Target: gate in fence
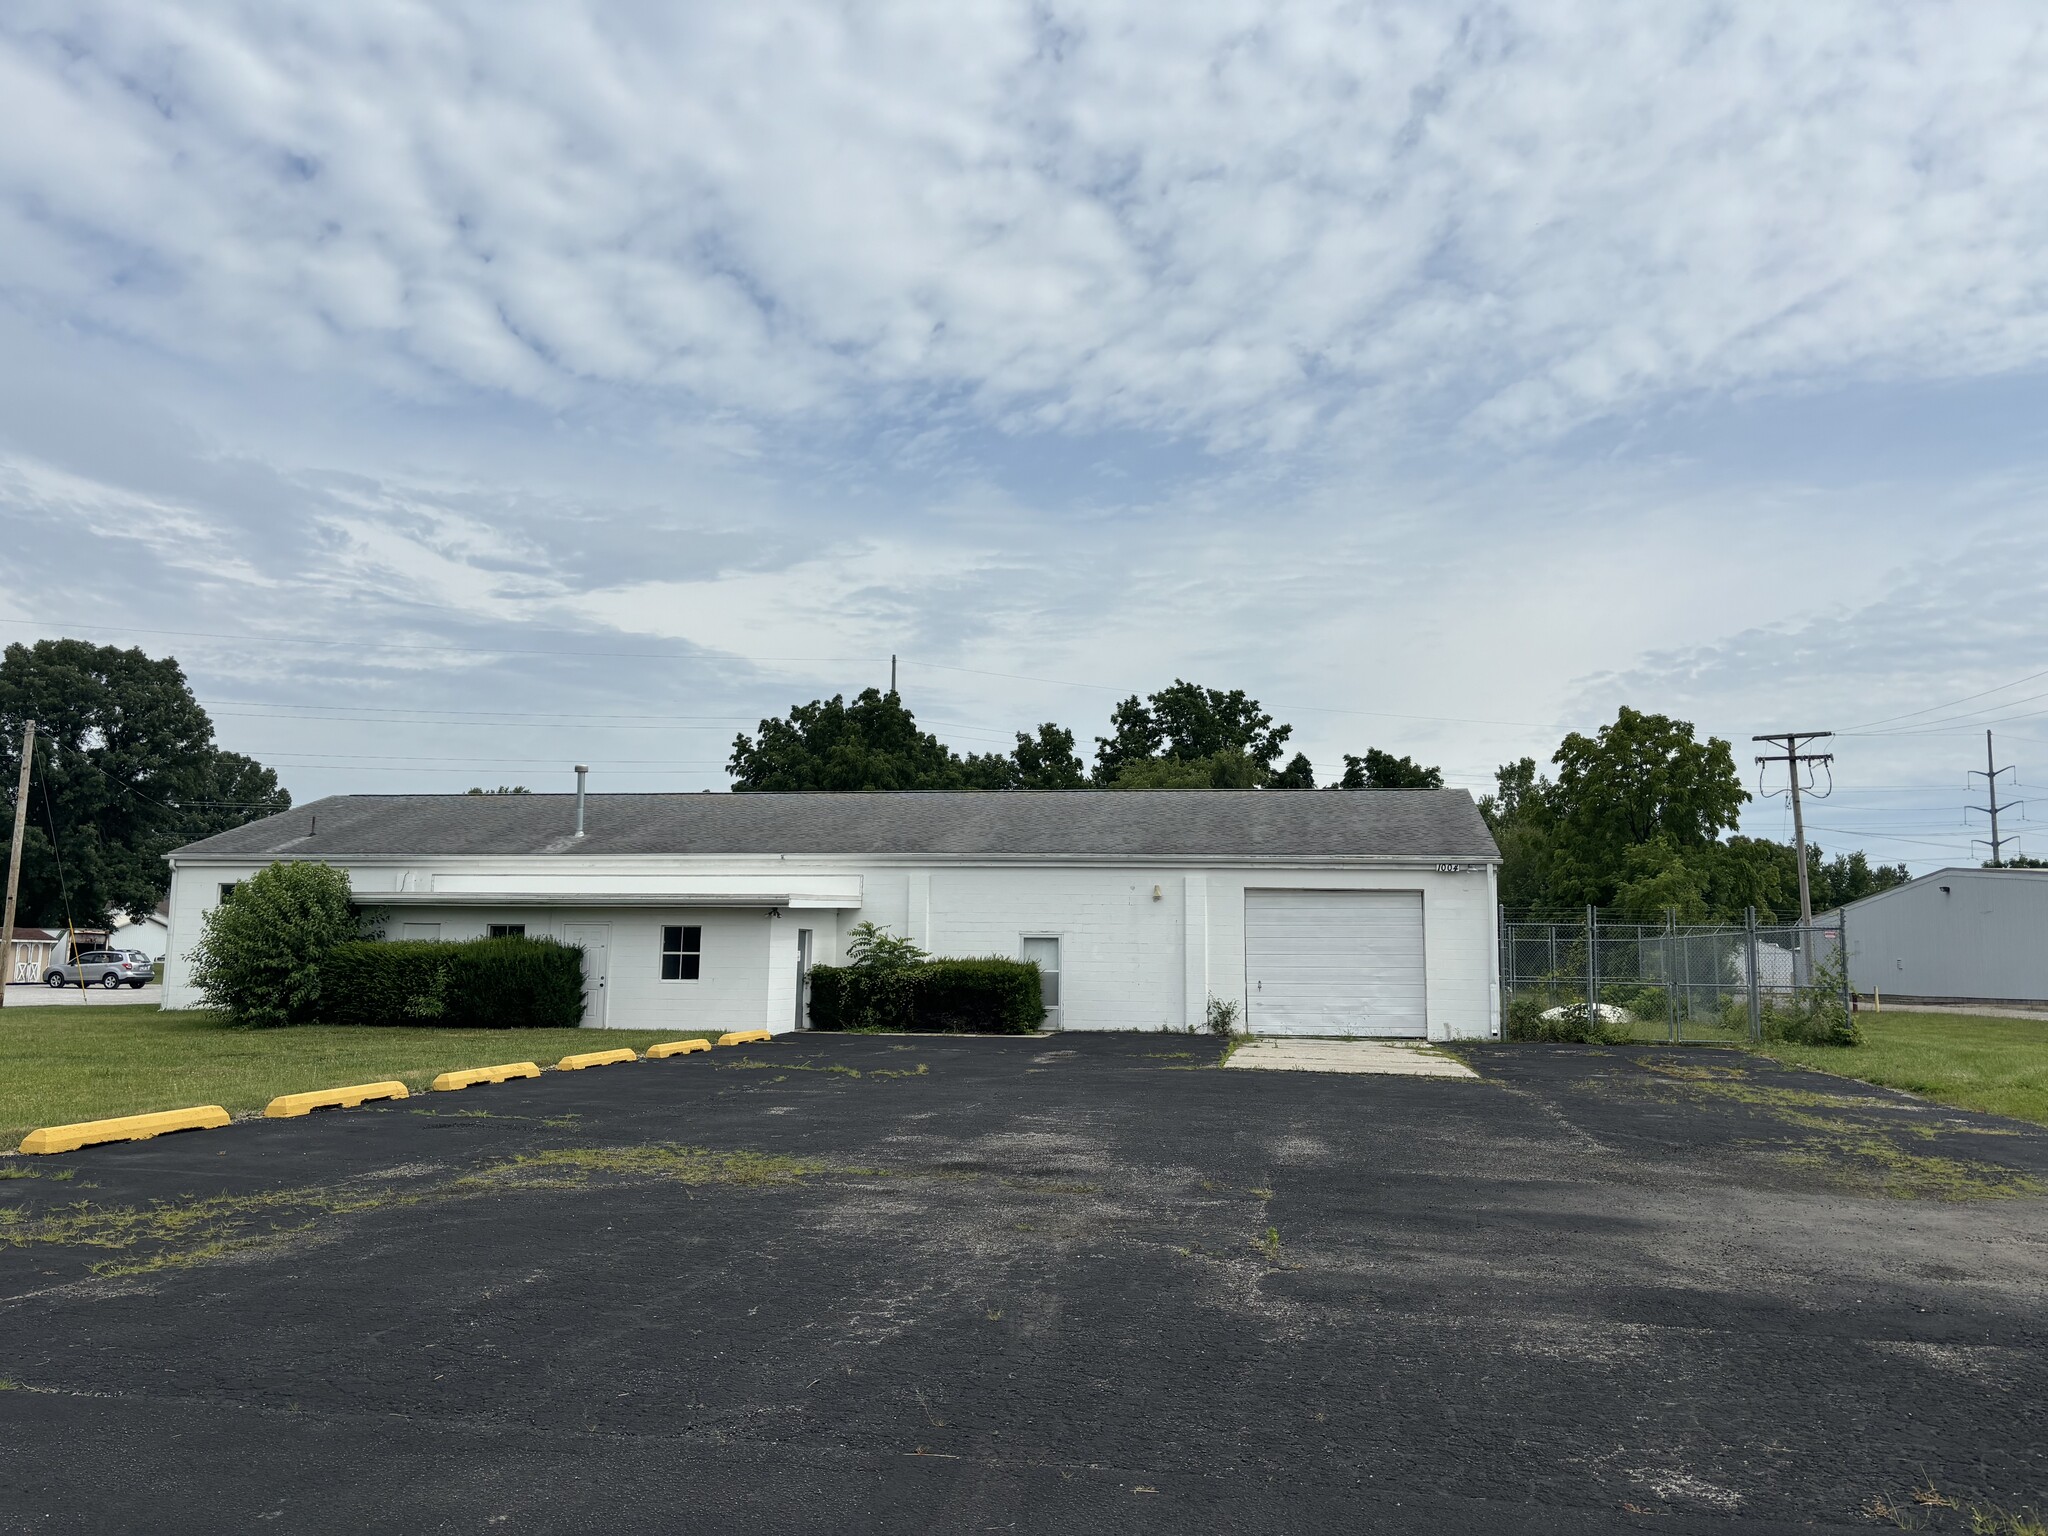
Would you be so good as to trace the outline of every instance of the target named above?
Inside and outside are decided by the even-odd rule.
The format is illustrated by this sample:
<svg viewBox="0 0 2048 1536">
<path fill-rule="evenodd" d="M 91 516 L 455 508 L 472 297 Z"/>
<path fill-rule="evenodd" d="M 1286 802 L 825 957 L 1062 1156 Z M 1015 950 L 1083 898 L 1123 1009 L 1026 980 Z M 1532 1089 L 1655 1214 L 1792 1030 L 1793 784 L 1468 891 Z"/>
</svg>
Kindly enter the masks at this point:
<svg viewBox="0 0 2048 1536">
<path fill-rule="evenodd" d="M 1698 925 L 1614 922 L 1592 909 L 1575 921 L 1501 921 L 1502 1033 L 1530 1039 L 1544 1019 L 1568 1023 L 1593 1013 L 1610 1034 L 1648 1042 L 1757 1042 L 1822 1009 L 1850 1010 L 1842 923 L 1759 924 L 1752 908 L 1743 924 Z"/>
</svg>

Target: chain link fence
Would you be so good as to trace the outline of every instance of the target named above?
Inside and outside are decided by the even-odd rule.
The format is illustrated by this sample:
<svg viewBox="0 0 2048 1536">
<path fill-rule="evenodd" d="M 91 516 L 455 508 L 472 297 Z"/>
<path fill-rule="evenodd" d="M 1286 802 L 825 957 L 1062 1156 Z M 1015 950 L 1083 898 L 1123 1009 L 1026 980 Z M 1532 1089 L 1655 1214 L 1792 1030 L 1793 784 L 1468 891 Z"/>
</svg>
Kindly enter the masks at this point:
<svg viewBox="0 0 2048 1536">
<path fill-rule="evenodd" d="M 1598 1024 L 1590 1033 L 1645 1042 L 1755 1043 L 1769 1037 L 1797 1038 L 1853 1011 L 1844 962 L 1844 929 L 1841 923 L 1759 924 L 1752 911 L 1742 925 L 1615 922 L 1590 909 L 1576 921 L 1503 921 L 1501 925 L 1502 1015 L 1507 1038 L 1562 1037 L 1592 1016 Z"/>
</svg>

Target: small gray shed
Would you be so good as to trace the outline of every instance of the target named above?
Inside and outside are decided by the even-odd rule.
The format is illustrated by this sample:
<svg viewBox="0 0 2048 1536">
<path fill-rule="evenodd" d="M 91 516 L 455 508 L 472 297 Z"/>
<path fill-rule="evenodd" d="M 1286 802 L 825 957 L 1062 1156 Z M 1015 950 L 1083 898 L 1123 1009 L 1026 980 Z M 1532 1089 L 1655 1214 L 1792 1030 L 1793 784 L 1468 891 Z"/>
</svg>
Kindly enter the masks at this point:
<svg viewBox="0 0 2048 1536">
<path fill-rule="evenodd" d="M 2048 870 L 1946 868 L 1847 905 L 1841 915 L 1847 930 L 1851 984 L 1859 994 L 1904 1002 L 2048 1002 Z"/>
</svg>

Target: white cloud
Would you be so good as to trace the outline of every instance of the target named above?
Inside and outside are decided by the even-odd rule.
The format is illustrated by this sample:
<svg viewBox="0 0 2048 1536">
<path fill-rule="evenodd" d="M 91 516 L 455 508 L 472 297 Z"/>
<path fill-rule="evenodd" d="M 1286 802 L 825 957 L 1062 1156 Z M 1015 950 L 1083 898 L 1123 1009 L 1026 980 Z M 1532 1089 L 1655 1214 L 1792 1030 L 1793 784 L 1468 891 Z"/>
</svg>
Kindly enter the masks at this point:
<svg viewBox="0 0 2048 1536">
<path fill-rule="evenodd" d="M 2038 372 L 2048 360 L 2048 71 L 2035 9 L 2020 4 L 1340 4 L 562 5 L 19 0 L 0 14 L 0 508 L 13 539 L 8 619 L 156 629 L 213 692 L 418 711 L 405 726 L 251 724 L 239 745 L 307 753 L 300 789 L 484 750 L 545 759 L 576 754 L 540 716 L 571 709 L 717 719 L 617 731 L 711 730 L 879 679 L 899 651 L 922 708 L 966 744 L 1051 717 L 1092 736 L 1115 695 L 1188 675 L 1277 705 L 1322 767 L 1370 742 L 1423 753 L 1466 783 L 1627 701 L 1693 715 L 1721 734 L 1876 716 L 2017 676 L 2042 649 Z M 1933 784 L 1953 743 L 1912 739 L 1856 772 Z M 697 744 L 639 782 L 717 784 L 722 751 Z M 65 581 L 85 536 L 108 577 L 85 592 Z M 620 764 L 662 762 L 630 733 L 609 740 Z M 463 710 L 536 715 L 493 736 Z"/>
<path fill-rule="evenodd" d="M 1848 376 L 1966 376 L 2038 365 L 2048 350 L 2048 318 L 2034 273 L 2048 222 L 2048 62 L 2031 6 L 1554 4 L 1534 7 L 1182 5 L 657 8 L 617 5 L 294 8 L 72 0 L 14 6 L 0 26 L 0 203 L 25 238 L 0 248 L 0 280 L 19 292 L 183 352 L 368 368 L 393 351 L 420 376 L 558 402 L 589 386 L 650 387 L 755 416 L 872 410 L 894 391 L 968 397 L 987 418 L 1071 429 L 1129 425 L 1285 445 L 1336 419 L 1444 411 L 1519 441 L 1680 391 L 1793 386 Z"/>
</svg>

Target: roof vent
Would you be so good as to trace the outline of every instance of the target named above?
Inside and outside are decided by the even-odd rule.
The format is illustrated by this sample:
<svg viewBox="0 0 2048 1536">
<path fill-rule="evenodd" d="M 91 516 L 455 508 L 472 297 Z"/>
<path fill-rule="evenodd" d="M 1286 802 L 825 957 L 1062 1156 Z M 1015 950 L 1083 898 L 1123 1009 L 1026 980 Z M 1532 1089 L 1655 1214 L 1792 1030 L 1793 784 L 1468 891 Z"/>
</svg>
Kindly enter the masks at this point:
<svg viewBox="0 0 2048 1536">
<path fill-rule="evenodd" d="M 577 786 L 576 791 L 575 824 L 574 837 L 581 839 L 585 834 L 585 817 L 586 783 L 588 771 L 587 765 L 576 765 L 575 770 Z"/>
</svg>

